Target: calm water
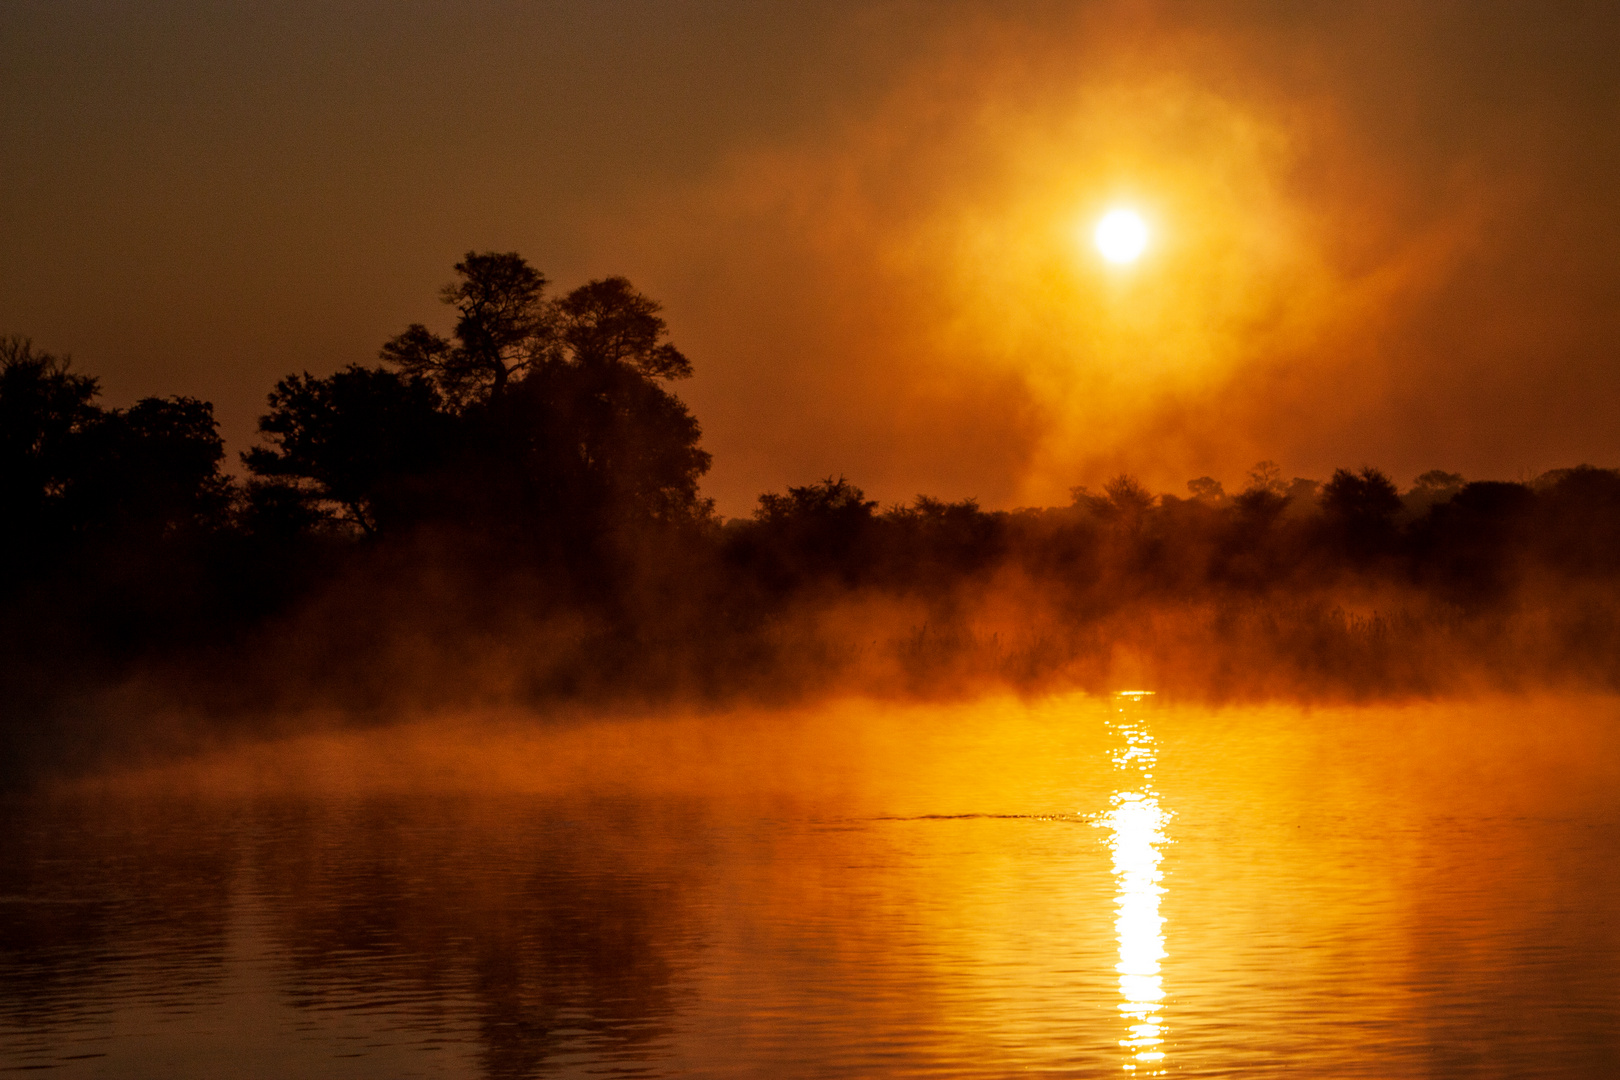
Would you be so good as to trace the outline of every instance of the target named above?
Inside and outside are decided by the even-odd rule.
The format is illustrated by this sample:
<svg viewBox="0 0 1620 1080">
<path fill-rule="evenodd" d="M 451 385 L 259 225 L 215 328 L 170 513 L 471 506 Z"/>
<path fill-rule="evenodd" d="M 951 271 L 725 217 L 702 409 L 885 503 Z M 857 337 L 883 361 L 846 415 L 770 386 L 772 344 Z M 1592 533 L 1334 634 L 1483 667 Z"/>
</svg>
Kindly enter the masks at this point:
<svg viewBox="0 0 1620 1080">
<path fill-rule="evenodd" d="M 111 780 L 0 811 L 0 1069 L 117 1077 L 695 1076 L 813 1077 L 1069 1075 L 1620 1077 L 1620 702 L 1588 698 L 1369 709 L 1189 708 L 1144 697 L 921 708 L 850 704 L 813 712 L 538 726 L 494 719 L 307 738 Z"/>
</svg>

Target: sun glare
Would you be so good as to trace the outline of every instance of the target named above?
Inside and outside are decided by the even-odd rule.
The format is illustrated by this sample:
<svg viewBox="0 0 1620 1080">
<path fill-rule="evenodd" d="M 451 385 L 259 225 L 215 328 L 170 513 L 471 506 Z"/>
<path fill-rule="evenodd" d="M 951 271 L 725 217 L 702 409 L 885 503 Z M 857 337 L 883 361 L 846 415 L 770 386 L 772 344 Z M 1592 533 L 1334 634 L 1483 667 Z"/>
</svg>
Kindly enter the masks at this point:
<svg viewBox="0 0 1620 1080">
<path fill-rule="evenodd" d="M 1110 725 L 1125 741 L 1111 756 L 1116 771 L 1126 774 L 1127 782 L 1111 797 L 1112 809 L 1094 820 L 1108 829 L 1117 886 L 1115 924 L 1119 949 L 1119 1011 L 1126 1023 L 1126 1037 L 1119 1041 L 1126 1054 L 1124 1070 L 1132 1073 L 1146 1067 L 1152 1076 L 1160 1073 L 1165 1056 L 1163 1015 L 1166 998 L 1160 963 L 1167 957 L 1160 900 L 1164 893 L 1161 847 L 1170 841 L 1163 830 L 1174 814 L 1162 807 L 1152 782 L 1157 763 L 1157 743 L 1136 709 L 1152 691 L 1117 691 L 1122 704 Z"/>
<path fill-rule="evenodd" d="M 1100 219 L 1095 228 L 1093 238 L 1096 248 L 1107 261 L 1118 265 L 1127 264 L 1136 261 L 1145 251 L 1149 238 L 1149 229 L 1144 219 L 1132 209 L 1113 209 Z"/>
</svg>

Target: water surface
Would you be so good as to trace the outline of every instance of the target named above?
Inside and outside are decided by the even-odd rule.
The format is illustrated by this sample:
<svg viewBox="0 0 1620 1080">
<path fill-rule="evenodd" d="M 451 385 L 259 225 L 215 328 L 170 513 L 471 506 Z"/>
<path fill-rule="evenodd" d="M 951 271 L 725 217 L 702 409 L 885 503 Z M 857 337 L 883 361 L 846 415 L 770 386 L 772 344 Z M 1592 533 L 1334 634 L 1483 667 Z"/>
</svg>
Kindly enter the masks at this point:
<svg viewBox="0 0 1620 1080">
<path fill-rule="evenodd" d="M 0 838 L 0 1068 L 69 1077 L 998 1076 L 1012 1075 L 1620 1076 L 1620 702 L 1589 697 L 1345 709 L 1201 708 L 1127 696 L 917 707 L 849 703 L 810 711 L 587 722 L 485 717 L 308 737 L 119 776 L 5 807 Z"/>
</svg>

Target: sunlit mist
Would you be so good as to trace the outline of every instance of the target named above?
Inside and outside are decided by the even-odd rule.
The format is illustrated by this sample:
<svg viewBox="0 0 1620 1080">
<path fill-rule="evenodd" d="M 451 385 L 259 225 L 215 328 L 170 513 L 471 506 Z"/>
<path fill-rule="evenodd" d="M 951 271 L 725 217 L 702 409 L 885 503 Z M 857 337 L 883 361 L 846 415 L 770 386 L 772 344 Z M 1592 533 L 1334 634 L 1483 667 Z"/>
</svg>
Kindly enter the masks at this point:
<svg viewBox="0 0 1620 1080">
<path fill-rule="evenodd" d="M 1620 1077 L 1620 198 L 1620 4 L 1361 0 L 821 0 L 815 3 L 0 3 L 0 517 L 0 1072 L 92 1077 L 640 1076 L 645 1080 L 859 1077 Z"/>
<path fill-rule="evenodd" d="M 1098 824 L 1111 830 L 1108 838 L 1117 888 L 1115 901 L 1120 1001 L 1118 1008 L 1126 1023 L 1124 1069 L 1132 1071 L 1164 1062 L 1162 1012 L 1165 995 L 1160 965 L 1166 956 L 1160 901 L 1163 894 L 1160 846 L 1168 842 L 1163 830 L 1171 815 L 1162 806 L 1151 782 L 1157 760 L 1156 744 L 1142 719 L 1134 714 L 1148 692 L 1127 692 L 1116 695 L 1119 705 L 1110 726 L 1123 743 L 1112 750 L 1113 768 L 1125 774 L 1120 789 L 1111 796 L 1112 809 L 1098 819 Z"/>
<path fill-rule="evenodd" d="M 1134 210 L 1119 208 L 1109 212 L 1098 222 L 1093 232 L 1093 241 L 1098 252 L 1109 262 L 1120 265 L 1132 263 L 1138 260 L 1146 250 L 1150 236 L 1149 228 L 1145 220 Z"/>
</svg>

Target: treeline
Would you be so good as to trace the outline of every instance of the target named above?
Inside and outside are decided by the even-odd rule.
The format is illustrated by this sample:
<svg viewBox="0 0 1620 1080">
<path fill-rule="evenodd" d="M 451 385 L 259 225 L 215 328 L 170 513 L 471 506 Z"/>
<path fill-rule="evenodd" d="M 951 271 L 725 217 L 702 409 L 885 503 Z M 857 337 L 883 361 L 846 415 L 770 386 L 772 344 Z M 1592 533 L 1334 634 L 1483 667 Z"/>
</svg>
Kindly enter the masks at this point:
<svg viewBox="0 0 1620 1080">
<path fill-rule="evenodd" d="M 668 386 L 692 373 L 653 301 L 614 277 L 550 297 L 546 278 L 515 253 L 469 253 L 442 294 L 456 318 L 449 337 L 415 324 L 383 345 L 377 364 L 278 381 L 240 478 L 230 477 L 210 404 L 187 397 L 147 398 L 124 410 L 99 406 L 95 380 L 17 337 L 0 343 L 0 636 L 6 759 L 14 763 L 109 745 L 109 694 L 127 711 L 249 718 L 254 722 L 326 705 L 352 715 L 475 702 L 803 693 L 854 683 L 942 694 L 980 685 L 1103 687 L 1126 671 L 1223 694 L 1321 686 L 1368 693 L 1434 690 L 1463 665 L 1610 685 L 1620 680 L 1613 585 L 1620 580 L 1620 473 L 1582 465 L 1516 484 L 1427 472 L 1404 494 L 1376 468 L 1340 469 L 1325 484 L 1285 479 L 1266 462 L 1231 496 L 1208 477 L 1189 482 L 1187 496 L 1155 495 L 1126 475 L 1057 509 L 994 511 L 927 498 L 883 509 L 842 477 L 764 495 L 751 519 L 721 521 L 698 489 L 709 463 L 695 418 Z"/>
</svg>

